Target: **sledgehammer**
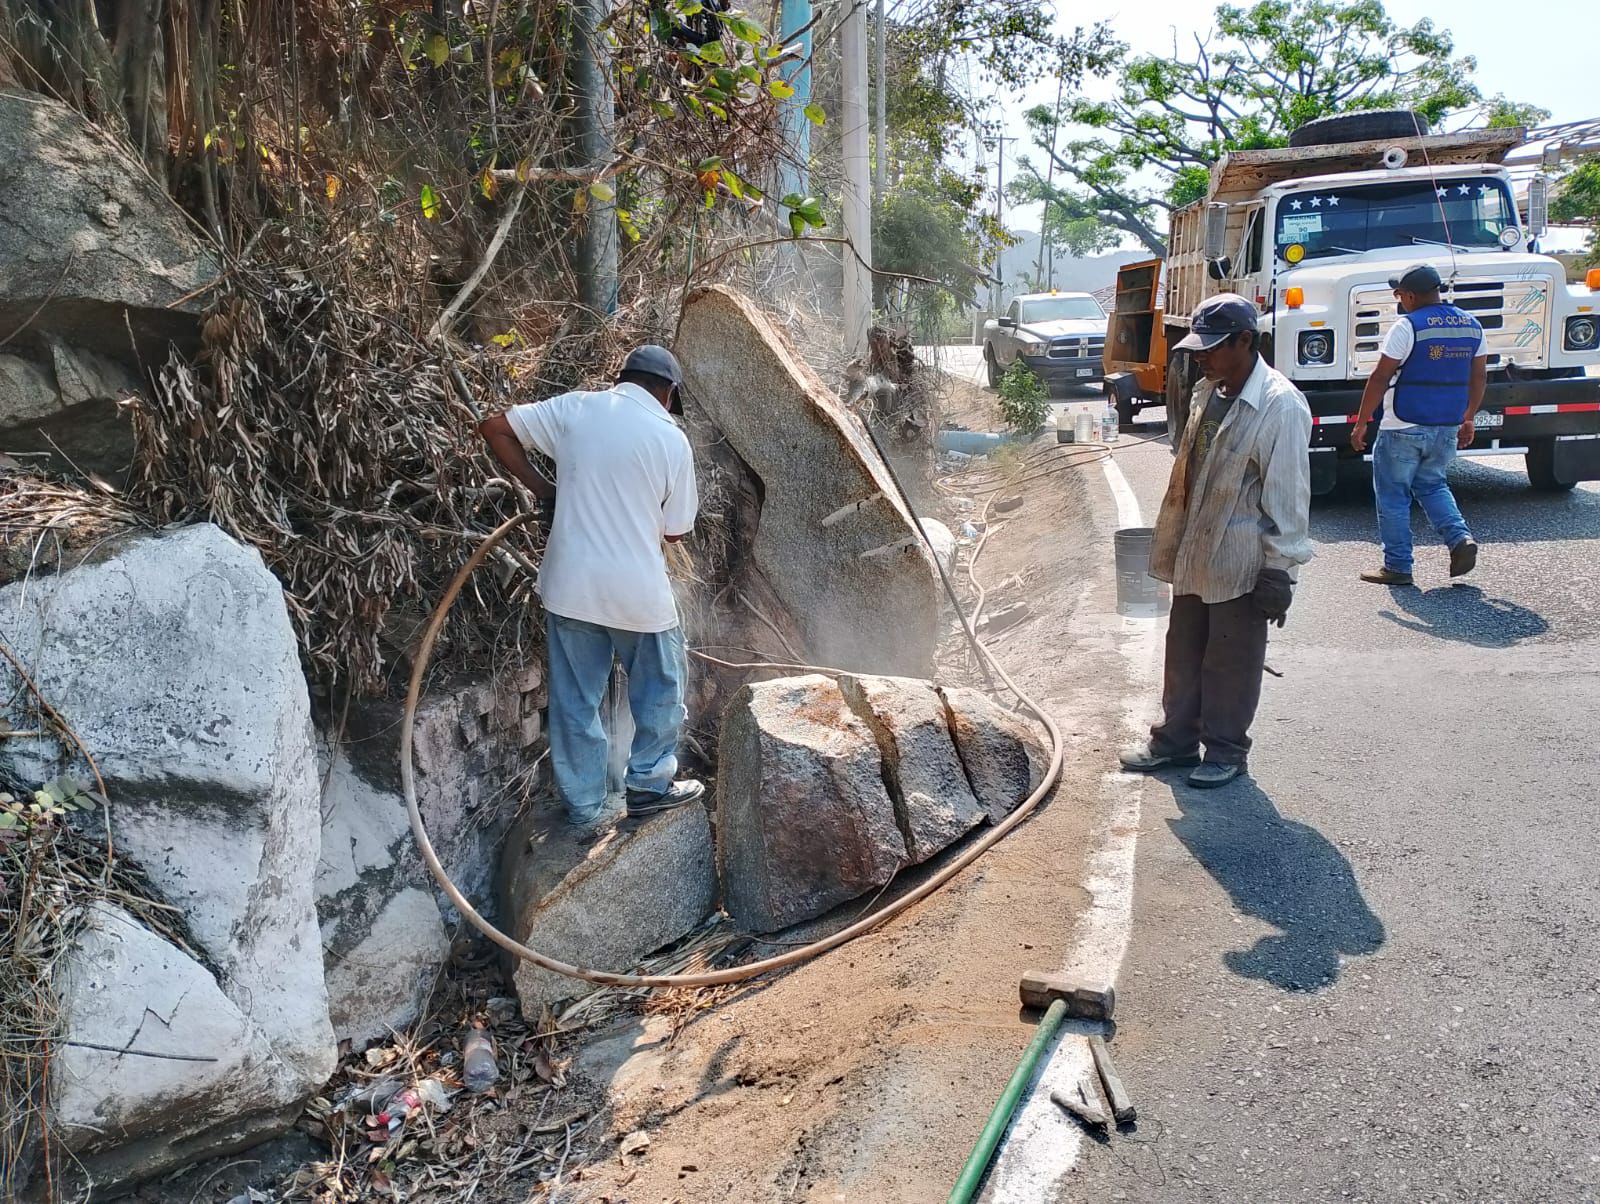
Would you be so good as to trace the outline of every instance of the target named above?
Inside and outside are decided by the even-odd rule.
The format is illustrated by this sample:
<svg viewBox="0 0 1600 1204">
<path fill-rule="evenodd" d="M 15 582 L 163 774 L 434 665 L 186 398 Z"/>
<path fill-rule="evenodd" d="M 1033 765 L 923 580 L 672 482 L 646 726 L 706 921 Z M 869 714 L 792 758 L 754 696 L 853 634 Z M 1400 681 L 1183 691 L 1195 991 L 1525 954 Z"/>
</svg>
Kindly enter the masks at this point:
<svg viewBox="0 0 1600 1204">
<path fill-rule="evenodd" d="M 1069 1017 L 1104 1022 L 1112 1020 L 1115 998 L 1112 986 L 1098 988 L 1059 974 L 1028 972 L 1020 981 L 1020 995 L 1024 1007 L 1046 1009 L 1035 1034 L 995 1107 L 948 1200 L 948 1204 L 966 1204 L 974 1198 L 989 1163 L 1042 1056 L 1065 1019 Z"/>
</svg>

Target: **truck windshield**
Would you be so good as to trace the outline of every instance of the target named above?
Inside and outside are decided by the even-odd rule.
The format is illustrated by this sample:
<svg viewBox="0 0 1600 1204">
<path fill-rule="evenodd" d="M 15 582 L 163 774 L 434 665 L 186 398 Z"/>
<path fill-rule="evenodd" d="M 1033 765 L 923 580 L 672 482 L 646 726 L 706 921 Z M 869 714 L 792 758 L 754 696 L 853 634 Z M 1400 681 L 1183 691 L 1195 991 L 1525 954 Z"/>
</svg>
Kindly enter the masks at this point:
<svg viewBox="0 0 1600 1204">
<path fill-rule="evenodd" d="M 1104 312 L 1095 300 L 1088 296 L 1060 296 L 1021 301 L 1020 321 L 1025 324 L 1029 323 L 1075 319 L 1099 319 L 1105 317 Z"/>
<path fill-rule="evenodd" d="M 1458 177 L 1433 181 L 1413 179 L 1394 183 L 1325 187 L 1292 194 L 1279 199 L 1276 222 L 1276 246 L 1281 259 L 1289 246 L 1299 244 L 1307 259 L 1393 247 L 1435 244 L 1469 248 L 1496 248 L 1503 228 L 1516 225 L 1516 209 L 1504 181 L 1490 177 Z"/>
</svg>

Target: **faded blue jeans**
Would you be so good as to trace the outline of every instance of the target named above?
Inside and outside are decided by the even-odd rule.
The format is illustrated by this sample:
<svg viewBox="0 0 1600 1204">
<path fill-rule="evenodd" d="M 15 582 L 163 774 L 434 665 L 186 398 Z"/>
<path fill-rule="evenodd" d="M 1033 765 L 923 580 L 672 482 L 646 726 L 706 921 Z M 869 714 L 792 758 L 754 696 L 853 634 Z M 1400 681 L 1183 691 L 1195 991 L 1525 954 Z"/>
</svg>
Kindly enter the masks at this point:
<svg viewBox="0 0 1600 1204">
<path fill-rule="evenodd" d="M 1416 427 L 1399 430 L 1380 430 L 1372 449 L 1374 491 L 1385 567 L 1392 571 L 1409 574 L 1413 571 L 1412 500 L 1417 502 L 1445 545 L 1451 548 L 1472 537 L 1446 481 L 1446 471 L 1456 457 L 1458 427 Z"/>
<path fill-rule="evenodd" d="M 676 752 L 684 717 L 685 649 L 681 626 L 660 633 L 643 633 L 601 626 L 547 612 L 549 739 L 555 786 L 571 818 L 579 822 L 595 817 L 604 808 L 607 792 L 608 741 L 602 725 L 601 711 L 615 656 L 627 674 L 629 701 L 635 729 L 625 780 L 625 788 L 661 793 L 672 784 L 678 768 Z"/>
</svg>

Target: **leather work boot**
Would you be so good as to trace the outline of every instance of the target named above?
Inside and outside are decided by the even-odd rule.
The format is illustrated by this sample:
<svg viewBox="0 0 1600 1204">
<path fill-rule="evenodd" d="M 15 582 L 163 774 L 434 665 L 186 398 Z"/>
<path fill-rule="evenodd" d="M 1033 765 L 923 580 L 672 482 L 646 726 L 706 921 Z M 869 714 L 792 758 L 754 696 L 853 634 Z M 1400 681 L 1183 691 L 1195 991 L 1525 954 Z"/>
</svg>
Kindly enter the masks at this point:
<svg viewBox="0 0 1600 1204">
<path fill-rule="evenodd" d="M 1449 576 L 1453 578 L 1465 575 L 1473 570 L 1477 562 L 1478 545 L 1471 538 L 1462 541 L 1450 549 L 1449 560 Z"/>
<path fill-rule="evenodd" d="M 1365 582 L 1387 585 L 1406 586 L 1413 585 L 1413 576 L 1409 573 L 1403 573 L 1392 570 L 1385 566 L 1376 570 L 1363 571 L 1360 575 L 1360 579 Z"/>
<path fill-rule="evenodd" d="M 1246 775 L 1247 769 L 1243 763 L 1228 763 L 1202 762 L 1186 779 L 1191 787 L 1202 789 L 1217 788 Z"/>
<path fill-rule="evenodd" d="M 705 792 L 704 784 L 697 780 L 687 778 L 675 782 L 663 792 L 651 792 L 629 788 L 626 793 L 626 804 L 627 814 L 630 818 L 654 814 L 677 808 L 702 798 Z"/>
<path fill-rule="evenodd" d="M 1170 767 L 1188 767 L 1200 764 L 1200 758 L 1197 754 L 1177 755 L 1166 755 L 1155 753 L 1145 744 L 1123 750 L 1119 755 L 1119 762 L 1125 772 L 1148 773 Z"/>
</svg>

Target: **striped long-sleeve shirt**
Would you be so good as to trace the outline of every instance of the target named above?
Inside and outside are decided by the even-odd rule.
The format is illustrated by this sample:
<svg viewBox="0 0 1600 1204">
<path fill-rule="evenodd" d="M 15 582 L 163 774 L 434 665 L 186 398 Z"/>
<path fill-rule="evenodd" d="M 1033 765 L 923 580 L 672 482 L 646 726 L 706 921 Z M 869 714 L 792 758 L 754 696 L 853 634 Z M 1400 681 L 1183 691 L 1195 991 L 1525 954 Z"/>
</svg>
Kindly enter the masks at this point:
<svg viewBox="0 0 1600 1204">
<path fill-rule="evenodd" d="M 1286 377 L 1260 360 L 1227 413 L 1193 481 L 1194 443 L 1215 384 L 1203 380 L 1193 393 L 1190 414 L 1157 521 L 1151 556 L 1151 575 L 1172 584 L 1175 594 L 1199 596 L 1206 603 L 1224 602 L 1251 592 L 1263 567 L 1290 570 L 1312 558 L 1309 534 L 1309 444 L 1312 418 L 1304 397 Z"/>
</svg>

